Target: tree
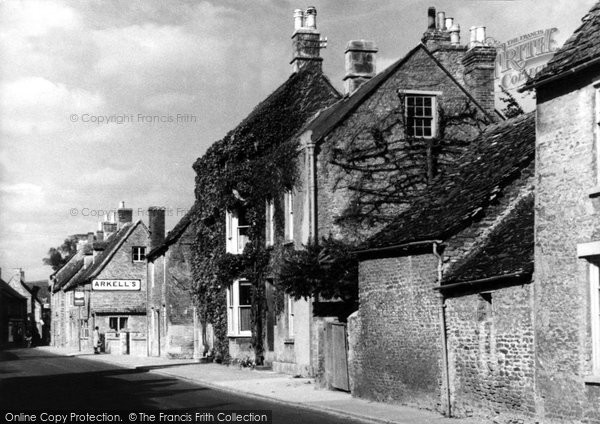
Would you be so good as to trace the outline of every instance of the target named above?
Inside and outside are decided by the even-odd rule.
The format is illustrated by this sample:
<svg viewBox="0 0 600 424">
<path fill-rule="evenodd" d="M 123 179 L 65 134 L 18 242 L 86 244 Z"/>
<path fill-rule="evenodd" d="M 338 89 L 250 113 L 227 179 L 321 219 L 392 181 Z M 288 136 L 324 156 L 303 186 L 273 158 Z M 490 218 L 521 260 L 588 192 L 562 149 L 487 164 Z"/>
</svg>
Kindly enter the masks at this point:
<svg viewBox="0 0 600 424">
<path fill-rule="evenodd" d="M 504 102 L 506 106 L 502 110 L 502 112 L 508 119 L 516 117 L 524 114 L 524 111 L 518 102 L 515 98 L 506 88 L 501 85 L 500 87 L 504 97 L 500 97 L 500 100 Z"/>
<path fill-rule="evenodd" d="M 53 271 L 56 271 L 62 267 L 67 261 L 77 250 L 77 238 L 74 236 L 70 236 L 64 240 L 64 242 L 58 247 L 53 247 L 48 250 L 47 257 L 43 258 L 43 264 L 52 267 Z"/>
</svg>

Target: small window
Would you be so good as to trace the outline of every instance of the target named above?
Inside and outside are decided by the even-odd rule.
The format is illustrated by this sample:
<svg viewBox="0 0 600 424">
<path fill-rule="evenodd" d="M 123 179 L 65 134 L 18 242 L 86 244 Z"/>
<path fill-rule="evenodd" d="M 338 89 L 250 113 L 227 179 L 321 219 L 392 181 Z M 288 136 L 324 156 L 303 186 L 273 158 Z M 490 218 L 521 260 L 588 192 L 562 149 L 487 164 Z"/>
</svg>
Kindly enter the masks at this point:
<svg viewBox="0 0 600 424">
<path fill-rule="evenodd" d="M 294 197 L 293 192 L 289 191 L 284 194 L 284 199 L 285 227 L 284 229 L 285 241 L 293 241 L 294 237 Z"/>
<path fill-rule="evenodd" d="M 431 138 L 436 136 L 436 105 L 435 96 L 421 95 L 411 95 L 405 96 L 406 126 L 407 134 L 409 137 L 426 138 Z"/>
<path fill-rule="evenodd" d="M 596 376 L 600 376 L 600 268 L 597 261 L 594 261 L 589 263 L 589 269 L 590 275 L 589 279 L 590 283 L 590 311 L 592 355 L 593 374 Z"/>
<path fill-rule="evenodd" d="M 288 296 L 288 337 L 293 339 L 294 335 L 294 303 L 295 303 L 294 299 L 290 296 Z"/>
<path fill-rule="evenodd" d="M 251 322 L 252 288 L 251 283 L 245 280 L 236 280 L 228 287 L 227 294 L 227 299 L 228 309 L 227 313 L 228 327 L 228 335 L 234 337 L 251 337 Z"/>
<path fill-rule="evenodd" d="M 274 229 L 275 231 L 274 224 L 274 204 L 272 200 L 266 201 L 265 231 L 265 239 L 267 248 L 274 245 L 275 240 Z"/>
<path fill-rule="evenodd" d="M 145 254 L 145 250 L 146 248 L 142 246 L 134 246 L 132 249 L 132 256 L 133 262 L 144 262 L 146 257 Z"/>
<path fill-rule="evenodd" d="M 127 329 L 128 319 L 128 317 L 109 317 L 109 328 L 114 332 L 118 333 L 122 331 L 123 330 Z"/>
<path fill-rule="evenodd" d="M 249 236 L 250 226 L 246 216 L 246 211 L 242 208 L 232 211 L 226 211 L 226 253 L 241 254 L 249 240 Z"/>
<path fill-rule="evenodd" d="M 88 320 L 86 319 L 81 319 L 80 322 L 80 338 L 86 339 L 89 338 L 89 333 Z"/>
</svg>

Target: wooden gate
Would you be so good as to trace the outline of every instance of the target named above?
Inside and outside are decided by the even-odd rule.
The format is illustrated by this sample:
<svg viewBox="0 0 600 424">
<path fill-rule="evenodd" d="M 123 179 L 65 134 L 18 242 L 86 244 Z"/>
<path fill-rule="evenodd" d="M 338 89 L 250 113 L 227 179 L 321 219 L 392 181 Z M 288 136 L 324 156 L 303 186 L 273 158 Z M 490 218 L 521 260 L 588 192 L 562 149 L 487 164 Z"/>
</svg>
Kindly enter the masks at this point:
<svg viewBox="0 0 600 424">
<path fill-rule="evenodd" d="M 328 386 L 341 390 L 350 391 L 349 383 L 348 364 L 348 350 L 346 324 L 342 323 L 327 323 L 325 330 L 326 353 L 325 358 L 325 375 Z"/>
</svg>

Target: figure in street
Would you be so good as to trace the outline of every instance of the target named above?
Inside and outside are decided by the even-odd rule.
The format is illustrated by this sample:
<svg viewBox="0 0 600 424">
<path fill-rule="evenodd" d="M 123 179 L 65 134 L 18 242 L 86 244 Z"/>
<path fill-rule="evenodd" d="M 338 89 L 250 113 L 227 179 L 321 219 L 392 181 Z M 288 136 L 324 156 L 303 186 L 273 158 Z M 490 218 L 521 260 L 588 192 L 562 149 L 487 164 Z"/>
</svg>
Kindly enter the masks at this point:
<svg viewBox="0 0 600 424">
<path fill-rule="evenodd" d="M 93 333 L 93 337 L 92 341 L 93 341 L 94 354 L 99 354 L 100 352 L 100 339 L 99 328 L 97 325 L 94 329 Z"/>
</svg>

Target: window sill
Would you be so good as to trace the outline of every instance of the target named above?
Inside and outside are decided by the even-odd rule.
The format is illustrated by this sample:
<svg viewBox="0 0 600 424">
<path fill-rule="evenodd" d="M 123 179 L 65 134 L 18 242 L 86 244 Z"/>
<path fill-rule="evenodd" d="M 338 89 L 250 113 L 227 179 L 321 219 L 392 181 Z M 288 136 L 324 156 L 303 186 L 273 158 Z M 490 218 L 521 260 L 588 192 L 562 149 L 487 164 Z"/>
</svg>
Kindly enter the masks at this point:
<svg viewBox="0 0 600 424">
<path fill-rule="evenodd" d="M 588 376 L 584 377 L 584 384 L 587 385 L 600 385 L 600 376 L 592 375 L 593 376 Z"/>
<path fill-rule="evenodd" d="M 592 198 L 600 197 L 600 186 L 595 186 L 589 193 L 589 197 Z"/>
<path fill-rule="evenodd" d="M 243 333 L 237 334 L 231 334 L 231 333 L 226 336 L 229 338 L 251 338 L 252 336 L 250 331 L 248 334 Z"/>
<path fill-rule="evenodd" d="M 293 338 L 287 338 L 285 339 L 284 340 L 284 344 L 288 345 L 295 344 L 295 339 Z"/>
<path fill-rule="evenodd" d="M 285 240 L 284 242 L 283 240 L 283 245 L 286 246 L 292 245 L 294 244 L 294 240 Z"/>
</svg>

